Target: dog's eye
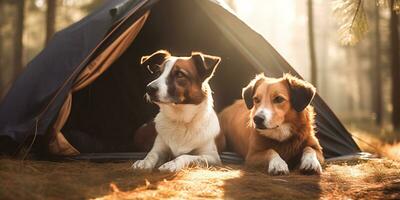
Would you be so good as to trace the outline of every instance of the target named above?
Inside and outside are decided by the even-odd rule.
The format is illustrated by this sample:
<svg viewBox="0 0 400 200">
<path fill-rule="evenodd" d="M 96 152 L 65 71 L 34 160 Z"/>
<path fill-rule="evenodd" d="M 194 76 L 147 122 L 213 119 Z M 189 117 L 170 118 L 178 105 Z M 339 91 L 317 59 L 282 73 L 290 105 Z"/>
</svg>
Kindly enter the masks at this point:
<svg viewBox="0 0 400 200">
<path fill-rule="evenodd" d="M 179 78 L 183 78 L 185 76 L 183 72 L 179 71 L 176 72 L 176 77 Z"/>
<path fill-rule="evenodd" d="M 253 100 L 255 104 L 256 104 L 260 103 L 260 99 L 258 97 L 254 97 Z"/>
<path fill-rule="evenodd" d="M 284 102 L 285 100 L 282 96 L 278 96 L 273 99 L 273 103 L 279 104 L 280 103 Z"/>
</svg>

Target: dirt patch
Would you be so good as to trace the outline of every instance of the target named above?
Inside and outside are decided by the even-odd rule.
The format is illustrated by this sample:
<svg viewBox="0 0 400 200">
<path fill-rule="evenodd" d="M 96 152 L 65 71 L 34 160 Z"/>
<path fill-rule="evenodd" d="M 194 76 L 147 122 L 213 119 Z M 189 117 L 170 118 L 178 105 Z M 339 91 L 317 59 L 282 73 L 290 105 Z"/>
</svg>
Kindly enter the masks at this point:
<svg viewBox="0 0 400 200">
<path fill-rule="evenodd" d="M 110 193 L 110 184 L 114 183 L 122 190 L 128 190 L 144 184 L 146 179 L 151 182 L 155 182 L 165 179 L 167 180 L 173 177 L 169 174 L 163 174 L 157 173 L 150 176 L 142 173 L 136 173 L 130 170 L 130 163 L 101 163 L 79 162 L 66 162 L 62 163 L 58 162 L 38 161 L 26 161 L 24 162 L 4 159 L 0 161 L 0 186 L 0 199 L 44 199 L 44 197 L 52 199 L 72 199 L 93 198 Z"/>
<path fill-rule="evenodd" d="M 130 169 L 131 162 L 116 163 L 64 162 L 32 161 L 20 161 L 5 159 L 0 159 L 0 199 L 90 199 L 94 198 L 101 199 L 166 199 L 170 198 L 177 199 L 328 199 L 332 198 L 347 199 L 396 199 L 400 198 L 400 162 L 384 159 L 377 159 L 365 161 L 361 161 L 329 163 L 324 166 L 324 173 L 320 176 L 306 176 L 293 172 L 288 176 L 270 176 L 260 171 L 245 169 L 241 166 L 233 165 L 222 167 L 205 169 L 197 168 L 187 169 L 175 174 L 159 173 L 135 172 Z"/>
</svg>

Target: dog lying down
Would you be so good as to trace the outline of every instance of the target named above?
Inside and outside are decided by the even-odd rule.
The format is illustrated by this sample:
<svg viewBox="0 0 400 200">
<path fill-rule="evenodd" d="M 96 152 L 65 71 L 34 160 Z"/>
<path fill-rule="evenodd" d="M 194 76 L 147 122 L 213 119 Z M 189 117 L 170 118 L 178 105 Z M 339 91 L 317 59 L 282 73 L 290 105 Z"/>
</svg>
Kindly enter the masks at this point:
<svg viewBox="0 0 400 200">
<path fill-rule="evenodd" d="M 321 147 L 317 139 L 314 134 L 314 112 L 313 107 L 309 105 L 315 94 L 315 89 L 311 84 L 287 74 L 280 78 L 270 78 L 260 74 L 245 87 L 242 92 L 243 100 L 238 100 L 232 105 L 224 109 L 219 115 L 221 130 L 221 136 L 218 140 L 225 141 L 228 147 L 244 157 L 246 166 L 266 168 L 269 174 L 274 175 L 283 175 L 289 173 L 289 168 L 299 168 L 302 173 L 307 174 L 320 174 L 322 171 L 321 164 L 324 160 Z M 225 144 L 222 141 L 222 149 Z"/>
<path fill-rule="evenodd" d="M 216 165 L 221 163 L 216 147 L 215 140 L 220 131 L 220 128 L 217 115 L 213 109 L 213 101 L 208 81 L 212 76 L 216 67 L 220 61 L 219 57 L 207 55 L 194 51 L 190 57 L 179 57 L 171 56 L 169 52 L 161 50 L 149 56 L 142 57 L 141 61 L 142 65 L 147 66 L 150 71 L 158 77 L 155 80 L 148 84 L 146 90 L 146 98 L 159 106 L 160 110 L 154 120 L 155 130 L 157 133 L 154 143 L 150 151 L 144 159 L 136 161 L 132 166 L 135 169 L 142 169 L 149 170 L 157 168 L 161 171 L 166 171 L 173 172 L 192 165 Z M 152 128 L 143 128 L 142 130 L 152 130 Z M 146 141 L 143 137 L 141 140 Z"/>
</svg>

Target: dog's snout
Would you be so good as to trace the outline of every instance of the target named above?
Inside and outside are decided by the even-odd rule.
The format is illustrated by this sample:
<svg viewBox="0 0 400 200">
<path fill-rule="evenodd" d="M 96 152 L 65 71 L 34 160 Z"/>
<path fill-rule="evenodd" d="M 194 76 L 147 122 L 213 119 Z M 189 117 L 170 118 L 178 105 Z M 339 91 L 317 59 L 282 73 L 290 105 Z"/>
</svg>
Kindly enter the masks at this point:
<svg viewBox="0 0 400 200">
<path fill-rule="evenodd" d="M 267 127 L 265 126 L 265 122 L 266 118 L 265 115 L 261 114 L 258 114 L 254 116 L 253 119 L 255 126 L 258 129 L 266 129 Z"/>
<path fill-rule="evenodd" d="M 158 91 L 158 87 L 157 87 L 152 84 L 150 84 L 146 87 L 146 91 L 149 95 L 153 95 Z"/>
<path fill-rule="evenodd" d="M 265 118 L 263 115 L 258 115 L 254 116 L 253 120 L 256 125 L 256 126 L 263 125 Z"/>
</svg>

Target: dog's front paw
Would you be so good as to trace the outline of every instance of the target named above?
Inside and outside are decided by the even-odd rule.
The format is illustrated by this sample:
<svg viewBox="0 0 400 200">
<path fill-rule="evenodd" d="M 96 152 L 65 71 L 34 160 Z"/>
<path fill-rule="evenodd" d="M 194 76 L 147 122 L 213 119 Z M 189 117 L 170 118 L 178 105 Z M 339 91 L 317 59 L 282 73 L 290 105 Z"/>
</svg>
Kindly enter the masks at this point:
<svg viewBox="0 0 400 200">
<path fill-rule="evenodd" d="M 132 166 L 133 169 L 136 170 L 152 170 L 154 167 L 151 162 L 150 162 L 146 160 L 137 160 Z"/>
<path fill-rule="evenodd" d="M 322 173 L 322 168 L 320 163 L 316 157 L 316 156 L 309 154 L 307 154 L 302 157 L 300 166 L 299 168 L 301 173 L 306 174 L 318 174 L 318 175 Z"/>
<path fill-rule="evenodd" d="M 276 156 L 269 162 L 268 169 L 268 173 L 271 175 L 288 175 L 289 173 L 288 165 L 286 163 L 283 159 L 278 156 Z"/>
<path fill-rule="evenodd" d="M 180 170 L 181 169 L 173 159 L 172 161 L 170 161 L 166 163 L 165 163 L 158 168 L 160 171 L 165 172 L 176 172 Z"/>
</svg>

